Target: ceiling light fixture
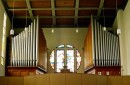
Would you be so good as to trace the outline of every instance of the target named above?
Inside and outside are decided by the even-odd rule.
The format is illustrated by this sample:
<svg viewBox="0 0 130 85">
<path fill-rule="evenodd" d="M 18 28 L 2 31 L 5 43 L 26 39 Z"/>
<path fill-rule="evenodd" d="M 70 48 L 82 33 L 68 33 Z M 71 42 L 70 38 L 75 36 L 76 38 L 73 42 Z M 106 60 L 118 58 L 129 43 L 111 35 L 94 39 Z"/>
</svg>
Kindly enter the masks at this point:
<svg viewBox="0 0 130 85">
<path fill-rule="evenodd" d="M 54 33 L 54 29 L 52 28 L 51 32 Z"/>
<path fill-rule="evenodd" d="M 77 27 L 76 29 L 76 33 L 80 32 L 79 31 Z"/>
<path fill-rule="evenodd" d="M 76 33 L 79 33 L 78 25 L 78 21 L 77 19 L 77 23 L 76 27 L 77 25 L 76 29 Z"/>
<path fill-rule="evenodd" d="M 117 34 L 120 35 L 121 33 L 121 29 L 118 28 L 117 30 Z"/>
<path fill-rule="evenodd" d="M 51 32 L 54 33 L 54 18 L 52 24 L 52 28 Z"/>
<path fill-rule="evenodd" d="M 14 35 L 14 31 L 13 26 L 14 22 L 13 24 L 14 20 L 13 21 L 14 17 L 14 0 L 13 1 L 13 9 L 12 22 L 12 27 L 10 31 L 10 35 L 13 36 Z"/>
<path fill-rule="evenodd" d="M 103 31 L 106 31 L 105 22 L 105 14 L 104 14 L 105 12 L 105 8 L 103 6 L 103 20 L 104 24 Z"/>
<path fill-rule="evenodd" d="M 117 28 L 117 34 L 120 35 L 121 33 L 121 29 L 119 28 Z M 118 5 L 117 2 L 118 4 L 117 0 L 116 1 L 116 14 L 118 11 Z M 117 27 L 118 27 L 118 26 L 117 25 Z"/>
<path fill-rule="evenodd" d="M 27 8 L 26 10 L 26 21 L 25 25 L 25 29 L 26 31 L 28 27 L 27 26 Z"/>
</svg>

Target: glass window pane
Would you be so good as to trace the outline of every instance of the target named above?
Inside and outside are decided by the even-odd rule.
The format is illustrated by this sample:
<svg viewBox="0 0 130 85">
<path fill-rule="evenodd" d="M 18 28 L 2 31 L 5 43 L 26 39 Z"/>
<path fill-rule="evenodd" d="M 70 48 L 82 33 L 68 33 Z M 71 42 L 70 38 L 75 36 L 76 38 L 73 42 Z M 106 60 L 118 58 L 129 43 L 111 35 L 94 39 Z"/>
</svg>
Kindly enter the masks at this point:
<svg viewBox="0 0 130 85">
<path fill-rule="evenodd" d="M 67 50 L 67 69 L 70 69 L 71 72 L 74 72 L 74 50 Z"/>
<path fill-rule="evenodd" d="M 78 50 L 74 50 L 76 49 L 72 46 L 70 45 L 61 45 L 56 48 L 58 50 L 55 51 L 53 50 L 50 56 L 50 62 L 53 69 L 55 68 L 54 65 L 55 63 L 56 65 L 56 70 L 57 72 L 61 72 L 61 69 L 65 69 L 64 68 L 65 63 L 67 63 L 67 69 L 70 69 L 70 72 L 74 72 L 74 64 L 76 64 L 77 68 L 77 70 L 80 66 L 81 62 L 81 58 L 80 54 Z M 66 60 L 68 61 L 65 61 L 64 57 L 65 59 L 65 55 L 67 59 Z M 56 62 L 54 58 L 54 57 L 56 57 Z M 76 59 L 74 59 L 75 56 Z M 75 62 L 77 63 L 74 63 Z"/>
<path fill-rule="evenodd" d="M 62 71 L 60 70 L 63 69 L 64 63 L 64 50 L 57 50 L 57 72 L 58 72 Z"/>
<path fill-rule="evenodd" d="M 60 46 L 57 47 L 59 48 L 64 48 L 64 45 L 60 45 Z"/>
<path fill-rule="evenodd" d="M 66 45 L 68 49 L 69 48 L 73 48 L 74 47 L 70 45 Z"/>
<path fill-rule="evenodd" d="M 78 50 L 76 50 L 76 54 L 77 62 L 77 69 L 78 69 L 81 63 L 81 58 L 80 54 Z"/>
<path fill-rule="evenodd" d="M 50 56 L 50 62 L 53 69 L 54 69 L 54 50 L 53 50 Z"/>
</svg>

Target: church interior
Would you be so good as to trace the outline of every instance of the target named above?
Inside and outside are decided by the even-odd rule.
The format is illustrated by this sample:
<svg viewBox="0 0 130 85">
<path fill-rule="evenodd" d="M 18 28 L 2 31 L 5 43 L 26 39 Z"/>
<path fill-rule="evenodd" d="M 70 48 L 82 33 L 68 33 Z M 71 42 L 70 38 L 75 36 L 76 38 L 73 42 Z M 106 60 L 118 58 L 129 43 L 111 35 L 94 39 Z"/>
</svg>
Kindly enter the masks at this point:
<svg viewBox="0 0 130 85">
<path fill-rule="evenodd" d="M 95 85 L 130 85 L 130 70 L 129 66 L 130 54 L 129 49 L 130 51 L 130 28 L 130 0 L 0 0 L 0 35 L 0 70 L 0 85 L 71 85 L 88 85 L 86 84 Z"/>
</svg>

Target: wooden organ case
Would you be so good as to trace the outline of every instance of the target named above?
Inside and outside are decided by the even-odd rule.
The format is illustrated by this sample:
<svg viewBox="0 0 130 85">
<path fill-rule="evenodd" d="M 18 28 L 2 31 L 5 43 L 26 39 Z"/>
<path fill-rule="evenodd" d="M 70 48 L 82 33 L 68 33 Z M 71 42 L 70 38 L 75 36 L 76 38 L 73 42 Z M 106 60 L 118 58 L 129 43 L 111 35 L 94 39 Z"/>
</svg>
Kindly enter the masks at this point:
<svg viewBox="0 0 130 85">
<path fill-rule="evenodd" d="M 8 63 L 6 63 L 6 76 L 25 76 L 29 75 L 42 74 L 46 73 L 47 65 L 47 50 L 46 41 L 43 33 L 39 26 L 39 20 L 38 16 L 36 20 L 35 18 L 34 20 L 29 27 L 26 27 L 24 31 L 23 31 L 17 35 L 10 38 L 11 42 L 10 56 L 7 56 Z"/>
<path fill-rule="evenodd" d="M 107 31 L 104 31 L 102 26 L 97 21 L 91 17 L 91 22 L 89 26 L 85 41 L 84 48 L 84 59 L 85 73 L 89 74 L 106 75 L 121 75 L 120 57 L 119 46 L 119 38 L 118 36 L 111 33 Z"/>
</svg>

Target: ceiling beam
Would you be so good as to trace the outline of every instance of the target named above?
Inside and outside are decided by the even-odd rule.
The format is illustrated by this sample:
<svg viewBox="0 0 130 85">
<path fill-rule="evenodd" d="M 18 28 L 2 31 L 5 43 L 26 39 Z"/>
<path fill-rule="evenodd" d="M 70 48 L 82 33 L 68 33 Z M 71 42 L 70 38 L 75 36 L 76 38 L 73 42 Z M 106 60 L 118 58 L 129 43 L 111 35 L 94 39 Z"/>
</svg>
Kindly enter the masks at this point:
<svg viewBox="0 0 130 85">
<path fill-rule="evenodd" d="M 39 16 L 39 18 L 56 18 L 54 19 L 59 18 L 91 18 L 91 16 Z M 13 18 L 18 19 L 23 19 L 27 17 L 25 16 L 16 16 Z M 107 18 L 114 18 L 116 16 L 104 16 Z M 95 18 L 97 18 L 97 16 L 92 16 Z M 100 18 L 103 18 L 103 16 L 100 16 Z M 28 17 L 26 18 L 30 18 L 32 17 Z M 33 17 L 36 18 L 36 16 Z"/>
<path fill-rule="evenodd" d="M 104 2 L 104 0 L 100 0 L 99 9 L 98 8 L 97 18 L 99 19 L 100 16 L 103 8 Z"/>
<path fill-rule="evenodd" d="M 27 7 L 29 12 L 29 14 L 31 18 L 32 21 L 33 19 L 33 13 L 31 9 L 31 5 L 29 0 L 26 0 Z"/>
<path fill-rule="evenodd" d="M 2 4 L 5 9 L 6 12 L 9 17 L 10 21 L 12 21 L 12 16 L 9 12 L 8 7 L 6 1 L 7 0 L 1 0 Z"/>
<path fill-rule="evenodd" d="M 78 12 L 79 8 L 78 10 L 79 6 L 79 0 L 76 0 L 75 4 L 76 2 L 75 7 L 75 17 L 74 24 L 77 25 L 78 25 Z"/>
<path fill-rule="evenodd" d="M 94 7 L 87 7 L 75 8 L 71 8 L 66 7 L 62 8 L 55 8 L 55 10 L 78 10 L 76 9 L 81 10 L 98 10 L 100 8 Z M 30 9 L 35 11 L 36 10 L 52 10 L 52 8 L 32 8 Z M 29 9 L 23 8 L 13 8 L 15 9 L 11 8 L 7 9 L 11 11 L 12 10 L 27 10 Z M 106 10 L 115 10 L 117 8 L 103 8 Z"/>
<path fill-rule="evenodd" d="M 51 6 L 52 12 L 53 20 L 52 24 L 55 25 L 56 25 L 55 12 L 55 0 L 51 0 Z"/>
</svg>

